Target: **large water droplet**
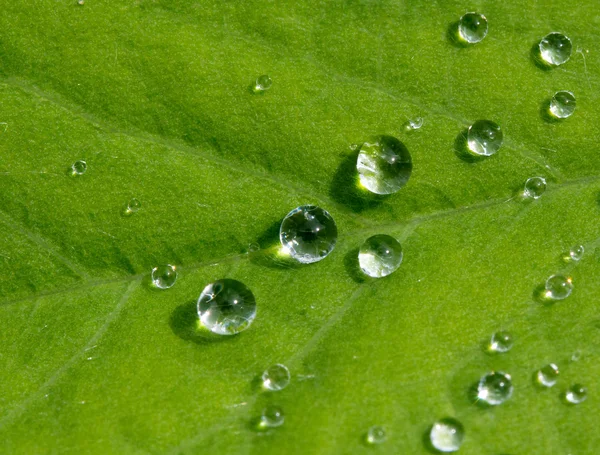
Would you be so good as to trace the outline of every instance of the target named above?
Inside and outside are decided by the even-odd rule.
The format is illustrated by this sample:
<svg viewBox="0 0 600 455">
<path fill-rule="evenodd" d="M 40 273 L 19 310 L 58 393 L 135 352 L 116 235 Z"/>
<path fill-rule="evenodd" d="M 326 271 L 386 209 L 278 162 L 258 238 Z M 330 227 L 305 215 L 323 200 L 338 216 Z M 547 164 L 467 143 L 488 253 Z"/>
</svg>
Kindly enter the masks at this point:
<svg viewBox="0 0 600 455">
<path fill-rule="evenodd" d="M 382 426 L 375 425 L 377 426 L 371 426 L 368 430 L 367 434 L 366 439 L 369 444 L 381 444 L 385 442 L 387 438 L 385 430 Z"/>
<path fill-rule="evenodd" d="M 469 127 L 467 137 L 467 142 L 468 148 L 473 154 L 481 156 L 490 156 L 496 153 L 503 143 L 503 133 L 499 125 L 489 120 L 478 120 Z"/>
<path fill-rule="evenodd" d="M 368 142 L 363 143 L 358 156 L 357 163 L 357 169 L 361 185 L 371 192 L 377 194 L 390 194 L 397 191 L 407 183 L 412 171 L 412 162 L 410 154 L 402 142 L 391 136 L 379 136 Z"/>
<path fill-rule="evenodd" d="M 263 372 L 262 379 L 264 388 L 271 391 L 278 391 L 284 389 L 289 384 L 290 380 L 290 373 L 288 369 L 285 365 L 281 364 L 275 364 Z"/>
<path fill-rule="evenodd" d="M 173 286 L 177 278 L 177 272 L 175 267 L 171 265 L 167 264 L 168 265 L 163 265 L 153 268 L 151 274 L 152 282 L 154 286 L 160 289 L 167 289 Z"/>
<path fill-rule="evenodd" d="M 479 13 L 473 12 L 468 12 L 459 19 L 458 30 L 460 38 L 468 43 L 472 44 L 477 43 L 483 40 L 487 34 L 488 30 L 488 22 L 485 16 Z"/>
<path fill-rule="evenodd" d="M 337 230 L 336 223 L 328 212 L 318 206 L 306 205 L 297 208 L 288 213 L 281 223 L 280 232 L 280 241 L 285 251 L 289 253 L 291 257 L 301 263 L 307 264 L 322 260 L 333 250 L 337 239 Z"/>
<path fill-rule="evenodd" d="M 577 262 L 581 260 L 584 254 L 585 250 L 583 245 L 576 245 L 572 247 L 571 248 L 569 252 L 569 259 L 573 261 Z"/>
<path fill-rule="evenodd" d="M 544 295 L 546 299 L 553 300 L 561 300 L 565 299 L 571 295 L 573 288 L 573 283 L 571 277 L 566 277 L 562 275 L 553 275 L 548 278 L 545 284 L 545 291 Z"/>
<path fill-rule="evenodd" d="M 499 405 L 503 403 L 511 397 L 513 390 L 512 381 L 510 375 L 500 372 L 492 372 L 482 376 L 478 384 L 477 393 L 478 399 L 490 405 Z"/>
<path fill-rule="evenodd" d="M 141 203 L 138 199 L 134 198 L 132 198 L 128 203 L 125 209 L 124 214 L 127 215 L 131 215 L 139 211 L 141 207 Z"/>
<path fill-rule="evenodd" d="M 576 101 L 575 97 L 573 93 L 568 91 L 559 91 L 555 93 L 550 102 L 549 108 L 550 114 L 556 118 L 561 118 L 559 119 L 570 117 L 573 113 L 576 107 Z"/>
<path fill-rule="evenodd" d="M 547 186 L 546 180 L 542 177 L 530 177 L 525 183 L 524 187 L 523 196 L 528 198 L 537 199 L 541 197 L 545 191 Z"/>
<path fill-rule="evenodd" d="M 580 384 L 575 384 L 570 386 L 565 393 L 564 397 L 566 401 L 572 404 L 579 404 L 587 399 L 587 389 Z"/>
<path fill-rule="evenodd" d="M 453 452 L 459 450 L 464 438 L 464 429 L 462 424 L 458 420 L 451 418 L 444 418 L 434 423 L 430 432 L 430 442 L 435 449 L 441 452 Z"/>
<path fill-rule="evenodd" d="M 71 175 L 75 176 L 78 175 L 83 175 L 87 170 L 87 165 L 86 161 L 82 160 L 78 160 L 71 165 Z"/>
<path fill-rule="evenodd" d="M 272 79 L 267 75 L 260 75 L 256 80 L 254 85 L 253 90 L 258 93 L 263 92 L 271 88 L 272 84 Z"/>
<path fill-rule="evenodd" d="M 198 299 L 197 307 L 200 320 L 207 329 L 219 335 L 232 335 L 247 329 L 253 321 L 256 315 L 256 301 L 250 289 L 240 282 L 232 279 L 221 279 L 206 286 Z"/>
<path fill-rule="evenodd" d="M 553 32 L 544 37 L 539 44 L 540 55 L 544 62 L 549 65 L 556 66 L 560 65 L 568 61 L 571 55 L 572 49 L 572 44 L 570 39 L 566 36 L 557 32 Z"/>
<path fill-rule="evenodd" d="M 264 409 L 260 419 L 260 426 L 264 428 L 272 428 L 281 426 L 284 422 L 284 415 L 283 411 L 279 406 L 269 405 Z"/>
<path fill-rule="evenodd" d="M 559 375 L 559 370 L 557 365 L 551 363 L 543 367 L 537 372 L 536 377 L 537 382 L 542 386 L 547 387 L 553 387 L 556 383 L 558 379 Z"/>
<path fill-rule="evenodd" d="M 512 348 L 513 344 L 513 340 L 512 335 L 508 332 L 504 331 L 500 331 L 493 334 L 490 341 L 489 348 L 490 351 L 498 353 L 503 353 L 508 351 Z"/>
<path fill-rule="evenodd" d="M 372 277 L 377 278 L 386 276 L 397 270 L 401 263 L 403 256 L 401 244 L 394 238 L 388 235 L 381 234 L 370 237 L 366 240 L 360 248 L 358 256 L 360 267 L 364 273 Z"/>
</svg>

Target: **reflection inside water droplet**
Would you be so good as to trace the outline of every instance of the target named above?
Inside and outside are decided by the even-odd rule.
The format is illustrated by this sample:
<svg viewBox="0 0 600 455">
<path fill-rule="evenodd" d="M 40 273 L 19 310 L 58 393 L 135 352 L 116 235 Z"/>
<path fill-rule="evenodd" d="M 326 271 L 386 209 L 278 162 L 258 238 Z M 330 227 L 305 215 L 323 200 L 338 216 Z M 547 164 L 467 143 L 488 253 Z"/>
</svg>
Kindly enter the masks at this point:
<svg viewBox="0 0 600 455">
<path fill-rule="evenodd" d="M 464 438 L 464 428 L 458 420 L 451 418 L 446 418 L 435 422 L 430 431 L 429 437 L 432 445 L 435 449 L 441 452 L 453 452 L 459 450 Z"/>
<path fill-rule="evenodd" d="M 272 79 L 267 75 L 260 75 L 256 80 L 253 88 L 254 92 L 259 93 L 263 92 L 271 88 L 272 84 Z"/>
<path fill-rule="evenodd" d="M 82 175 L 87 171 L 87 165 L 86 161 L 82 160 L 78 160 L 71 165 L 71 175 L 75 176 Z"/>
<path fill-rule="evenodd" d="M 366 439 L 369 444 L 381 444 L 385 442 L 387 438 L 386 434 L 385 429 L 381 426 L 376 425 L 369 428 L 367 434 Z"/>
<path fill-rule="evenodd" d="M 367 275 L 376 278 L 384 277 L 394 272 L 401 264 L 403 257 L 401 244 L 394 238 L 388 235 L 381 234 L 370 237 L 366 240 L 360 248 L 358 256 L 360 268 Z"/>
<path fill-rule="evenodd" d="M 153 268 L 151 274 L 152 282 L 155 287 L 161 289 L 167 289 L 173 286 L 177 278 L 177 272 L 175 266 L 167 264 Z"/>
<path fill-rule="evenodd" d="M 570 39 L 561 33 L 553 32 L 543 38 L 538 45 L 541 59 L 548 65 L 555 66 L 563 64 L 569 60 L 572 50 L 572 44 Z"/>
<path fill-rule="evenodd" d="M 569 257 L 572 261 L 576 261 L 576 262 L 581 260 L 584 254 L 585 250 L 583 245 L 575 245 L 570 249 L 569 253 Z"/>
<path fill-rule="evenodd" d="M 566 277 L 562 275 L 553 275 L 548 278 L 545 284 L 545 292 L 544 297 L 549 300 L 561 300 L 565 299 L 570 296 L 573 289 L 573 283 L 571 277 Z"/>
<path fill-rule="evenodd" d="M 536 375 L 536 379 L 539 385 L 550 388 L 554 386 L 558 380 L 559 374 L 559 370 L 556 364 L 551 363 L 546 365 L 539 370 Z"/>
<path fill-rule="evenodd" d="M 499 125 L 489 120 L 478 120 L 469 127 L 467 135 L 467 142 L 468 150 L 472 153 L 479 156 L 490 156 L 496 153 L 503 143 L 503 133 Z"/>
<path fill-rule="evenodd" d="M 524 198 L 539 199 L 546 190 L 547 185 L 546 180 L 542 177 L 531 177 L 525 182 L 523 194 Z"/>
<path fill-rule="evenodd" d="M 363 143 L 358 156 L 356 166 L 359 177 L 360 184 L 369 191 L 373 193 L 382 195 L 394 193 L 405 185 L 410 177 L 412 170 L 412 162 L 411 155 L 402 142 L 391 136 L 379 136 L 368 142 Z"/>
<path fill-rule="evenodd" d="M 567 389 L 564 395 L 565 400 L 569 403 L 573 404 L 577 404 L 581 403 L 587 399 L 587 389 L 580 384 L 574 384 Z"/>
<path fill-rule="evenodd" d="M 508 352 L 512 348 L 513 344 L 513 340 L 512 335 L 508 332 L 504 331 L 500 331 L 493 334 L 490 341 L 488 349 L 490 352 L 501 353 Z"/>
<path fill-rule="evenodd" d="M 284 414 L 282 409 L 278 406 L 273 405 L 269 405 L 264 409 L 260 419 L 259 426 L 265 429 L 270 428 L 274 428 L 283 425 L 284 421 Z"/>
<path fill-rule="evenodd" d="M 407 131 L 413 131 L 419 129 L 423 126 L 424 121 L 422 117 L 415 117 L 414 119 L 410 119 L 405 123 L 404 128 Z"/>
<path fill-rule="evenodd" d="M 549 109 L 550 114 L 555 118 L 560 119 L 568 118 L 573 114 L 576 107 L 576 101 L 575 97 L 573 93 L 569 91 L 559 91 L 555 93 L 550 102 Z"/>
<path fill-rule="evenodd" d="M 490 405 L 499 405 L 503 403 L 511 397 L 513 391 L 512 380 L 509 374 L 499 372 L 492 372 L 482 376 L 478 384 L 477 393 L 478 399 Z"/>
<path fill-rule="evenodd" d="M 485 16 L 479 13 L 473 12 L 469 12 L 462 16 L 459 21 L 458 27 L 459 37 L 465 42 L 471 44 L 477 43 L 483 40 L 487 34 L 488 30 L 488 22 Z"/>
<path fill-rule="evenodd" d="M 284 389 L 289 384 L 290 380 L 290 373 L 288 369 L 285 365 L 281 364 L 276 364 L 266 369 L 262 376 L 263 387 L 268 390 L 273 391 L 278 391 Z"/>
<path fill-rule="evenodd" d="M 141 203 L 138 199 L 134 198 L 132 198 L 128 203 L 123 213 L 124 215 L 128 216 L 138 212 L 139 211 L 141 207 Z"/>
</svg>

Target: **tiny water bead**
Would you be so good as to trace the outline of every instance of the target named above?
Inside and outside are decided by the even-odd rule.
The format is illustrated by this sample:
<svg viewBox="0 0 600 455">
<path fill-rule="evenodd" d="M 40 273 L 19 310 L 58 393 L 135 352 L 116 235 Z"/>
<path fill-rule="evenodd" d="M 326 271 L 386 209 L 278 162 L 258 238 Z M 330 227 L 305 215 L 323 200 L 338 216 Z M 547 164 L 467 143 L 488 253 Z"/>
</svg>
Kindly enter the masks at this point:
<svg viewBox="0 0 600 455">
<path fill-rule="evenodd" d="M 557 91 L 553 96 L 550 102 L 549 109 L 550 113 L 553 117 L 561 119 L 566 118 L 571 116 L 575 110 L 576 106 L 576 101 L 575 97 L 573 93 L 568 91 Z"/>
<path fill-rule="evenodd" d="M 565 299 L 571 295 L 573 288 L 573 283 L 571 277 L 566 277 L 562 275 L 553 275 L 548 278 L 545 284 L 545 289 L 544 298 L 551 300 L 561 300 Z"/>
<path fill-rule="evenodd" d="M 473 44 L 480 42 L 485 38 L 488 32 L 488 22 L 485 16 L 479 13 L 473 12 L 468 12 L 459 19 L 458 30 L 460 38 L 468 43 Z"/>
<path fill-rule="evenodd" d="M 388 235 L 380 234 L 371 237 L 366 240 L 360 248 L 358 255 L 359 263 L 361 269 L 366 275 L 376 278 L 384 277 L 392 273 L 397 270 L 401 263 L 403 258 L 403 254 L 401 244 L 394 238 Z"/>
<path fill-rule="evenodd" d="M 266 369 L 262 376 L 262 382 L 265 389 L 272 391 L 278 391 L 283 389 L 289 385 L 290 379 L 290 373 L 288 369 L 285 365 L 280 364 L 276 364 Z"/>
<path fill-rule="evenodd" d="M 477 398 L 482 401 L 490 405 L 499 405 L 503 403 L 511 397 L 513 389 L 511 376 L 505 373 L 499 372 L 491 372 L 484 375 L 479 381 L 477 389 Z"/>
<path fill-rule="evenodd" d="M 328 212 L 318 206 L 310 205 L 304 205 L 296 208 L 286 215 L 280 226 L 280 241 L 284 249 L 292 258 L 301 263 L 307 264 L 322 260 L 334 249 L 337 239 L 337 227 L 335 221 Z"/>
<path fill-rule="evenodd" d="M 569 60 L 572 52 L 572 44 L 570 39 L 561 33 L 553 32 L 544 37 L 540 42 L 539 45 L 540 56 L 545 63 L 549 65 L 556 66 L 563 64 Z"/>
<path fill-rule="evenodd" d="M 555 364 L 551 363 L 541 368 L 536 374 L 536 380 L 541 386 L 550 388 L 554 386 L 558 380 L 559 374 L 559 367 Z"/>
<path fill-rule="evenodd" d="M 220 335 L 232 335 L 247 329 L 253 321 L 256 315 L 256 304 L 255 297 L 247 286 L 237 280 L 229 279 L 221 279 L 207 285 L 202 292 L 197 303 L 198 314 L 201 322 L 208 330 Z"/>
<path fill-rule="evenodd" d="M 381 426 L 375 425 L 377 426 L 371 426 L 368 430 L 367 434 L 366 439 L 369 444 L 381 444 L 386 441 L 387 437 L 385 429 Z"/>
<path fill-rule="evenodd" d="M 141 207 L 141 203 L 138 199 L 134 198 L 132 198 L 127 204 L 125 211 L 124 210 L 125 215 L 131 215 L 139 211 Z"/>
<path fill-rule="evenodd" d="M 531 177 L 526 180 L 524 187 L 523 196 L 529 198 L 535 199 L 539 199 L 543 194 L 546 190 L 547 186 L 546 180 L 542 177 Z"/>
<path fill-rule="evenodd" d="M 585 250 L 583 245 L 576 245 L 571 248 L 569 252 L 569 256 L 570 260 L 575 261 L 577 262 L 581 260 L 584 254 Z"/>
<path fill-rule="evenodd" d="M 279 406 L 271 405 L 265 408 L 260 418 L 259 426 L 263 428 L 274 428 L 283 425 L 284 421 L 284 414 L 282 409 Z"/>
<path fill-rule="evenodd" d="M 71 165 L 71 174 L 74 176 L 79 175 L 83 175 L 87 170 L 87 165 L 86 161 L 82 160 L 78 160 Z"/>
<path fill-rule="evenodd" d="M 153 268 L 151 274 L 152 282 L 155 287 L 161 289 L 167 289 L 173 286 L 177 278 L 177 274 L 176 267 L 168 264 L 159 266 Z"/>
<path fill-rule="evenodd" d="M 254 84 L 253 90 L 258 93 L 263 92 L 271 88 L 272 84 L 272 79 L 267 75 L 260 75 L 256 80 Z"/>
<path fill-rule="evenodd" d="M 406 131 L 411 131 L 419 129 L 423 126 L 424 121 L 422 117 L 417 117 L 413 119 L 409 119 L 405 124 L 404 127 Z"/>
<path fill-rule="evenodd" d="M 464 427 L 458 420 L 451 418 L 446 418 L 435 422 L 431 429 L 429 437 L 432 445 L 435 449 L 441 452 L 454 452 L 459 450 L 464 438 Z"/>
<path fill-rule="evenodd" d="M 489 120 L 478 120 L 469 127 L 467 135 L 467 142 L 468 148 L 473 154 L 481 156 L 490 156 L 496 153 L 503 143 L 503 133 L 499 125 Z"/>
<path fill-rule="evenodd" d="M 508 332 L 504 331 L 500 331 L 493 334 L 490 341 L 489 348 L 490 351 L 498 353 L 503 353 L 508 351 L 512 348 L 513 344 L 513 339 L 512 335 Z"/>
<path fill-rule="evenodd" d="M 566 401 L 572 404 L 577 404 L 581 403 L 587 399 L 587 389 L 580 384 L 575 384 L 570 386 L 565 393 L 564 397 Z"/>
<path fill-rule="evenodd" d="M 368 142 L 362 143 L 357 160 L 357 168 L 360 184 L 369 191 L 373 193 L 382 195 L 395 193 L 406 184 L 410 177 L 412 170 L 412 161 L 411 156 L 404 144 L 394 137 L 390 136 L 379 136 Z"/>
</svg>

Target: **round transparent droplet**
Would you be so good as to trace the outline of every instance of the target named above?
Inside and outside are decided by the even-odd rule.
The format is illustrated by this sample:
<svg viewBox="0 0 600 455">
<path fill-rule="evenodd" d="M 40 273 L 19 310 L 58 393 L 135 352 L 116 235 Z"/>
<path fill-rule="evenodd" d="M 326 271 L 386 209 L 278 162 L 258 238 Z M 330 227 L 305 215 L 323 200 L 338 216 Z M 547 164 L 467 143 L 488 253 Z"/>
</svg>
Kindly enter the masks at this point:
<svg viewBox="0 0 600 455">
<path fill-rule="evenodd" d="M 84 3 L 84 0 L 79 0 L 76 2 L 80 5 L 84 5 L 85 1 Z"/>
<path fill-rule="evenodd" d="M 384 277 L 392 273 L 397 270 L 401 263 L 403 258 L 403 254 L 401 244 L 394 238 L 388 235 L 380 234 L 369 238 L 361 245 L 358 255 L 359 264 L 362 271 L 367 275 L 376 278 Z"/>
<path fill-rule="evenodd" d="M 286 215 L 280 226 L 280 241 L 285 252 L 289 253 L 291 257 L 301 263 L 307 264 L 322 260 L 334 249 L 337 239 L 337 227 L 335 221 L 328 212 L 318 206 L 307 205 L 296 208 Z"/>
<path fill-rule="evenodd" d="M 512 348 L 513 344 L 513 339 L 512 335 L 508 332 L 504 331 L 500 331 L 493 334 L 490 341 L 489 348 L 490 351 L 498 353 L 503 353 L 508 352 Z"/>
<path fill-rule="evenodd" d="M 546 180 L 542 177 L 532 177 L 527 179 L 524 186 L 524 193 L 523 191 L 524 196 L 529 198 L 536 199 L 540 198 L 546 190 L 547 185 Z"/>
<path fill-rule="evenodd" d="M 262 376 L 263 387 L 268 390 L 273 391 L 278 391 L 283 389 L 289 385 L 290 379 L 290 373 L 288 369 L 285 365 L 281 364 L 276 364 L 266 369 Z"/>
<path fill-rule="evenodd" d="M 282 409 L 278 406 L 270 405 L 264 409 L 260 419 L 260 426 L 267 428 L 274 428 L 283 425 L 284 421 L 284 414 Z"/>
<path fill-rule="evenodd" d="M 575 245 L 570 249 L 569 253 L 569 257 L 572 261 L 576 261 L 576 262 L 581 260 L 584 254 L 585 250 L 583 245 Z"/>
<path fill-rule="evenodd" d="M 513 390 L 512 381 L 510 375 L 500 372 L 492 372 L 482 376 L 478 384 L 477 393 L 478 399 L 490 405 L 499 405 L 503 403 L 511 397 Z"/>
<path fill-rule="evenodd" d="M 260 75 L 256 80 L 254 86 L 254 91 L 257 92 L 263 92 L 271 88 L 272 84 L 272 79 L 267 75 Z"/>
<path fill-rule="evenodd" d="M 125 212 L 126 215 L 130 215 L 135 213 L 139 211 L 141 207 L 141 203 L 138 199 L 134 198 L 132 198 L 128 203 Z"/>
<path fill-rule="evenodd" d="M 557 32 L 553 32 L 544 37 L 540 42 L 539 45 L 540 56 L 545 63 L 549 65 L 556 66 L 563 64 L 569 60 L 572 52 L 572 44 L 570 39 L 566 36 Z"/>
<path fill-rule="evenodd" d="M 437 450 L 441 452 L 454 452 L 459 450 L 464 438 L 464 429 L 462 424 L 458 420 L 451 418 L 446 418 L 435 422 L 430 431 L 430 441 L 432 446 Z"/>
<path fill-rule="evenodd" d="M 477 43 L 483 40 L 487 34 L 488 30 L 488 22 L 485 16 L 479 13 L 473 12 L 468 12 L 459 19 L 458 30 L 460 38 L 468 43 L 472 44 Z"/>
<path fill-rule="evenodd" d="M 549 110 L 552 116 L 559 119 L 570 117 L 573 113 L 576 107 L 576 101 L 575 97 L 573 93 L 568 91 L 559 91 L 555 93 L 550 102 Z"/>
<path fill-rule="evenodd" d="M 209 330 L 220 335 L 233 335 L 247 329 L 253 321 L 256 315 L 256 302 L 254 296 L 248 287 L 236 280 L 230 279 L 221 279 L 206 286 L 199 297 L 197 304 L 198 315 L 202 324 Z"/>
<path fill-rule="evenodd" d="M 565 393 L 565 397 L 566 401 L 572 404 L 579 404 L 587 399 L 587 389 L 580 384 L 575 384 L 570 386 Z"/>
<path fill-rule="evenodd" d="M 369 428 L 367 434 L 366 439 L 369 444 L 381 444 L 385 442 L 387 438 L 386 434 L 385 429 L 381 426 L 376 425 Z"/>
<path fill-rule="evenodd" d="M 410 177 L 412 170 L 412 162 L 411 155 L 402 142 L 391 136 L 380 136 L 362 144 L 357 161 L 357 169 L 361 185 L 369 191 L 376 194 L 390 194 L 396 192 L 406 184 Z"/>
<path fill-rule="evenodd" d="M 544 387 L 553 387 L 558 380 L 559 374 L 559 370 L 556 364 L 551 363 L 551 364 L 546 365 L 539 370 L 536 375 L 537 382 Z"/>
<path fill-rule="evenodd" d="M 250 243 L 247 248 L 247 252 L 249 253 L 253 253 L 259 251 L 260 249 L 260 245 L 257 243 Z"/>
<path fill-rule="evenodd" d="M 577 362 L 582 359 L 581 358 L 582 354 L 581 350 L 576 350 L 571 356 L 571 362 Z"/>
<path fill-rule="evenodd" d="M 177 278 L 177 272 L 175 266 L 167 264 L 168 265 L 163 265 L 153 268 L 151 274 L 152 282 L 154 286 L 160 289 L 167 289 L 173 286 Z"/>
<path fill-rule="evenodd" d="M 422 117 L 417 117 L 413 119 L 410 119 L 406 122 L 404 127 L 406 131 L 411 131 L 419 129 L 423 126 L 424 121 Z"/>
<path fill-rule="evenodd" d="M 545 284 L 545 297 L 550 300 L 561 300 L 565 299 L 571 295 L 573 288 L 573 283 L 571 277 L 566 277 L 562 275 L 553 275 L 548 278 Z"/>
<path fill-rule="evenodd" d="M 78 160 L 71 165 L 71 174 L 75 176 L 78 175 L 83 175 L 87 170 L 87 165 L 86 161 L 82 160 Z"/>
<path fill-rule="evenodd" d="M 467 141 L 468 149 L 474 154 L 480 156 L 490 156 L 496 153 L 503 143 L 503 133 L 499 125 L 489 120 L 478 120 L 469 127 L 467 135 Z"/>
</svg>

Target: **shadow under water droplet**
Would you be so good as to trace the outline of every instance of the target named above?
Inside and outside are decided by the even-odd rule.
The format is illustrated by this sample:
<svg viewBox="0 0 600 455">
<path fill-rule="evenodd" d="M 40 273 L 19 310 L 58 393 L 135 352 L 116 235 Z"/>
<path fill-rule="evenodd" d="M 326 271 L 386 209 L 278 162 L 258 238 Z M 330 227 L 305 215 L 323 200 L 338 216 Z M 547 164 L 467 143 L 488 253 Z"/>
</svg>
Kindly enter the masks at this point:
<svg viewBox="0 0 600 455">
<path fill-rule="evenodd" d="M 488 157 L 482 156 L 474 155 L 469 151 L 468 147 L 468 143 L 467 139 L 468 129 L 465 129 L 460 132 L 456 138 L 454 143 L 454 147 L 455 155 L 460 159 L 466 162 L 470 163 L 474 163 L 482 161 Z"/>
<path fill-rule="evenodd" d="M 544 71 L 548 71 L 552 70 L 552 66 L 550 65 L 542 58 L 539 46 L 539 41 L 534 43 L 530 51 L 530 56 L 532 61 L 535 66 Z"/>
<path fill-rule="evenodd" d="M 170 317 L 169 324 L 171 329 L 175 335 L 184 340 L 193 342 L 197 344 L 208 344 L 230 340 L 234 340 L 237 336 L 226 336 L 214 334 L 205 328 L 200 322 L 197 311 L 197 301 L 190 301 L 175 308 Z"/>
<path fill-rule="evenodd" d="M 551 114 L 550 109 L 551 98 L 547 98 L 540 104 L 540 108 L 539 113 L 541 119 L 547 123 L 560 123 L 562 119 L 555 117 Z"/>
<path fill-rule="evenodd" d="M 282 253 L 282 248 L 279 238 L 279 234 L 281 223 L 281 219 L 271 224 L 259 237 L 256 242 L 261 247 L 257 251 L 249 253 L 250 262 L 257 265 L 270 268 L 281 269 L 291 269 L 300 267 L 300 263 L 289 256 Z"/>
<path fill-rule="evenodd" d="M 429 453 L 436 454 L 440 454 L 441 452 L 436 449 L 432 444 L 431 439 L 431 432 L 433 428 L 433 425 L 429 425 L 426 430 L 423 434 L 422 439 L 423 444 L 425 448 Z"/>
<path fill-rule="evenodd" d="M 346 270 L 349 275 L 355 282 L 360 283 L 366 281 L 366 276 L 362 271 L 359 264 L 358 256 L 359 252 L 359 248 L 355 248 L 346 253 L 344 257 L 344 266 Z"/>
<path fill-rule="evenodd" d="M 452 23 L 448 26 L 446 35 L 449 42 L 454 46 L 458 48 L 465 48 L 469 46 L 469 43 L 468 43 L 460 37 L 459 28 L 459 21 L 457 21 Z"/>
</svg>

